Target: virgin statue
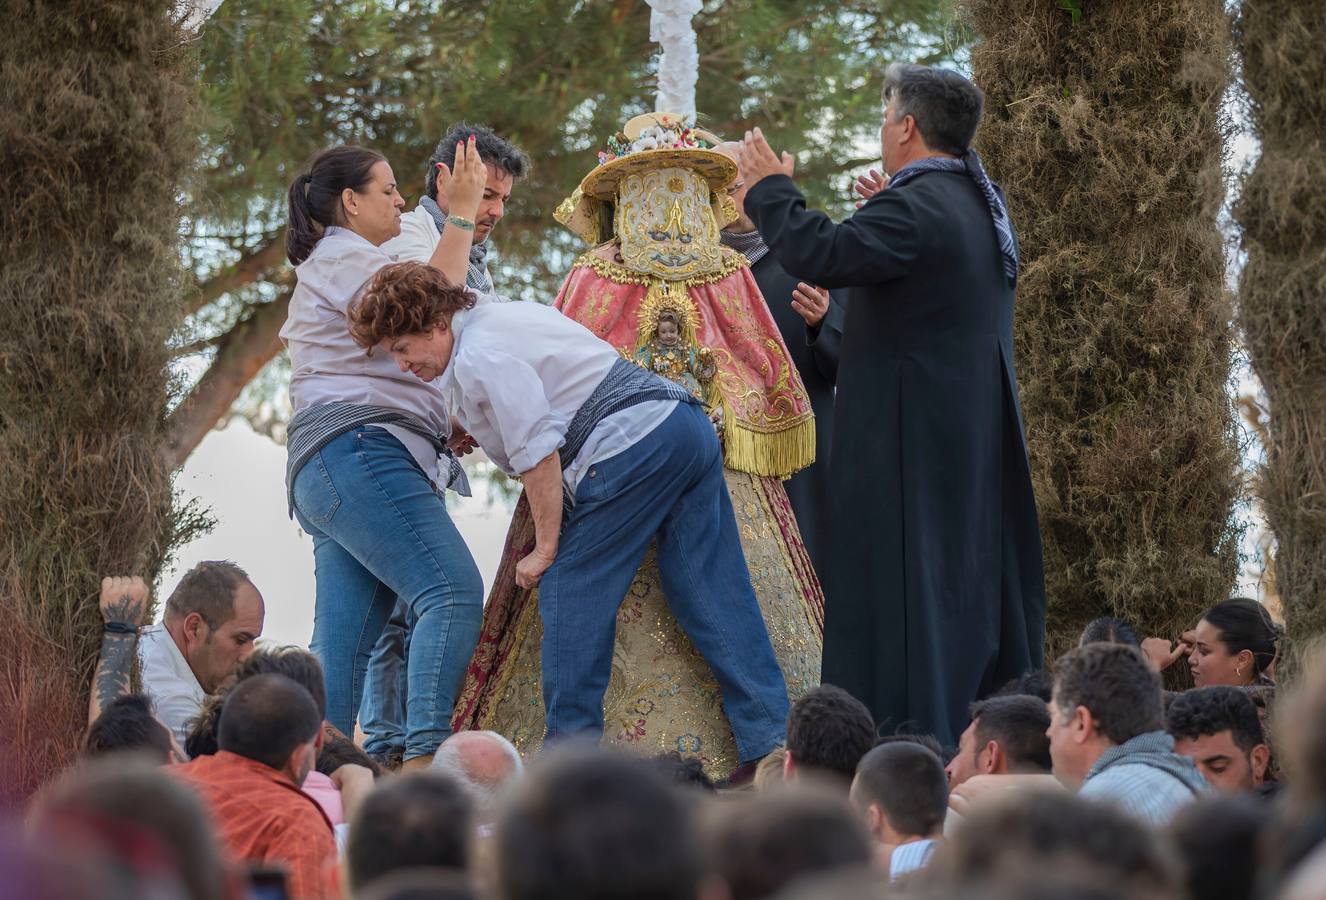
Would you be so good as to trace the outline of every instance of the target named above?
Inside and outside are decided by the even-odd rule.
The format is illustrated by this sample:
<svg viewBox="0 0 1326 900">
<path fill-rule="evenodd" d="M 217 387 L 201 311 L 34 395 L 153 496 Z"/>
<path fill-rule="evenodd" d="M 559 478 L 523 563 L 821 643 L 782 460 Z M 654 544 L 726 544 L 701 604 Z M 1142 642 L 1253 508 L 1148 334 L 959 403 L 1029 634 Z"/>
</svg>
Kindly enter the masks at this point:
<svg viewBox="0 0 1326 900">
<path fill-rule="evenodd" d="M 740 528 L 743 550 L 775 652 L 793 701 L 819 682 L 824 601 L 781 481 L 814 461 L 814 420 L 807 394 L 743 255 L 721 245 L 718 231 L 736 216 L 727 188 L 737 177 L 734 163 L 711 149 L 716 140 L 671 114 L 655 113 L 633 118 L 600 155 L 600 163 L 556 212 L 556 219 L 592 246 L 574 264 L 555 301 L 556 307 L 616 347 L 623 357 L 679 383 L 704 403 L 723 443 L 727 484 Z M 652 547 L 646 554 L 618 613 L 612 677 L 605 699 L 604 743 L 628 746 L 648 755 L 671 751 L 699 758 L 712 778 L 727 775 L 739 762 L 715 680 L 668 610 Z M 540 671 L 541 625 L 536 592 L 517 588 L 514 564 L 534 546 L 533 524 L 523 497 L 517 506 L 484 615 L 481 637 L 456 706 L 454 728 L 490 729 L 508 736 L 524 754 L 537 750 L 545 734 Z"/>
</svg>

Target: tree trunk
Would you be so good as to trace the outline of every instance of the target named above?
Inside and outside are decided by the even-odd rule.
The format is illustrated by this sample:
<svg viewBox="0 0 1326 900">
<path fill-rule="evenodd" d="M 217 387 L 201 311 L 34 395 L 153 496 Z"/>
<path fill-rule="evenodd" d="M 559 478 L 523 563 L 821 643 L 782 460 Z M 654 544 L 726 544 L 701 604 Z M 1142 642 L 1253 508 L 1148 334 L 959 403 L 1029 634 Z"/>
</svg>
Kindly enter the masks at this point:
<svg viewBox="0 0 1326 900">
<path fill-rule="evenodd" d="M 181 316 L 178 240 L 180 179 L 195 154 L 193 59 L 172 20 L 170 0 L 73 0 L 63 3 L 2 0 L 0 9 L 0 169 L 12 174 L 9 196 L 0 211 L 0 494 L 0 723 L 0 804 L 21 800 L 74 757 L 86 722 L 87 692 L 102 628 L 96 600 L 102 575 L 140 573 L 151 580 L 193 520 L 172 503 L 170 471 L 160 456 L 168 394 L 168 338 Z"/>
<path fill-rule="evenodd" d="M 1221 202 L 1222 96 L 1228 82 L 1228 30 L 1221 0 L 1180 0 L 1164 3 L 1100 3 L 1081 0 L 969 0 L 968 9 L 981 42 L 973 51 L 974 80 L 987 92 L 986 118 L 977 139 L 989 169 L 1006 190 L 1022 248 L 1016 351 L 1045 551 L 1051 653 L 1074 645 L 1084 625 L 1096 616 L 1118 616 L 1145 633 L 1172 636 L 1193 625 L 1206 607 L 1227 597 L 1236 577 L 1238 532 L 1231 517 L 1238 491 L 1236 421 L 1227 391 L 1231 370 L 1231 332 L 1217 213 Z"/>
<path fill-rule="evenodd" d="M 1243 0 L 1235 31 L 1254 129 L 1262 155 L 1243 183 L 1235 215 L 1243 231 L 1242 245 L 1247 255 L 1238 301 L 1239 320 L 1252 363 L 1265 391 L 1269 418 L 1259 490 L 1276 543 L 1275 578 L 1281 597 L 1292 651 L 1287 659 L 1291 673 L 1307 644 L 1326 636 L 1326 470 L 1326 57 L 1326 12 L 1320 4 L 1270 0 Z"/>
</svg>

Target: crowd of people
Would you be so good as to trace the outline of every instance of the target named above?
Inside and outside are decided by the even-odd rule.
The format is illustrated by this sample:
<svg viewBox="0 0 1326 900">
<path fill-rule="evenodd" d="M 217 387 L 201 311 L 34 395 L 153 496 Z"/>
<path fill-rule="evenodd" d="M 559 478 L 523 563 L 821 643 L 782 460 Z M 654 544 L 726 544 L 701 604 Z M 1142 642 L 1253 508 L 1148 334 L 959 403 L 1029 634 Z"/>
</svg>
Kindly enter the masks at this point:
<svg viewBox="0 0 1326 900">
<path fill-rule="evenodd" d="M 633 898 L 735 900 L 780 897 L 1219 898 L 1326 898 L 1326 656 L 1306 660 L 1294 691 L 1277 698 L 1278 630 L 1258 603 L 1237 599 L 1217 604 L 1177 641 L 1140 640 L 1124 621 L 1100 619 L 1047 671 L 1030 673 L 971 706 L 968 724 L 952 748 L 931 734 L 882 727 L 863 703 L 841 688 L 822 684 L 792 704 L 780 745 L 746 787 L 719 790 L 698 760 L 671 753 L 648 758 L 569 739 L 528 761 L 496 732 L 460 731 L 445 740 L 425 770 L 385 770 L 327 720 L 327 689 L 317 656 L 300 648 L 252 647 L 252 585 L 232 563 L 203 563 L 167 601 L 168 620 L 182 622 L 206 607 L 212 639 L 190 644 L 183 629 L 166 630 L 179 664 L 144 670 L 143 693 L 131 693 L 111 654 L 102 653 L 82 761 L 33 800 L 24 831 L 0 835 L 0 852 L 14 896 L 241 898 Z M 100 603 L 105 620 L 135 626 L 147 606 L 141 582 L 107 578 Z M 217 679 L 184 714 L 182 742 L 163 713 L 178 710 L 180 673 Z M 1161 673 L 1184 649 L 1199 686 L 1166 692 Z M 232 653 L 229 667 L 210 668 L 222 649 Z"/>
</svg>

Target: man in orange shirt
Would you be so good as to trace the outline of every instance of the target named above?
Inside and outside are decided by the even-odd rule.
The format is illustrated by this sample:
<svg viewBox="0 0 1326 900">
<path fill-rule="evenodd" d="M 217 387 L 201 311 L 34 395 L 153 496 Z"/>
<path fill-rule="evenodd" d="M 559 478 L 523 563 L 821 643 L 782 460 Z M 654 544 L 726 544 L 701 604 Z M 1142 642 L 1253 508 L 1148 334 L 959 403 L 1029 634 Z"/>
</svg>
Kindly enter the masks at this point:
<svg viewBox="0 0 1326 900">
<path fill-rule="evenodd" d="M 211 814 L 220 837 L 236 861 L 286 869 L 288 895 L 292 898 L 323 898 L 329 894 L 337 853 L 332 826 L 316 802 L 300 790 L 322 744 L 321 718 L 314 701 L 305 687 L 282 675 L 270 674 L 243 679 L 224 701 L 218 728 L 219 753 L 169 767 L 169 771 L 193 786 Z"/>
</svg>

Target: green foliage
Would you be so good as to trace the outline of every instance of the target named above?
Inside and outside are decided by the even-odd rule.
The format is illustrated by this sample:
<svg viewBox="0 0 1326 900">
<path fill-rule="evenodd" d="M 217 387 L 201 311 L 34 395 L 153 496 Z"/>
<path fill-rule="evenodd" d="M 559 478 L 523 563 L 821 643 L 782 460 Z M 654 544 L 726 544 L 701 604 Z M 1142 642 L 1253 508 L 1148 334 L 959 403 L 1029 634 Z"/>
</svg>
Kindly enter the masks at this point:
<svg viewBox="0 0 1326 900">
<path fill-rule="evenodd" d="M 1079 0 L 1056 0 L 1058 6 L 1069 13 L 1072 24 L 1077 25 L 1082 22 L 1083 12 Z"/>
<path fill-rule="evenodd" d="M 201 275 L 260 243 L 284 222 L 284 190 L 301 165 L 317 150 L 339 142 L 361 142 L 386 152 L 410 201 L 421 194 L 426 157 L 449 124 L 461 120 L 485 122 L 526 149 L 534 161 L 534 176 L 518 186 L 506 218 L 495 235 L 498 276 L 505 291 L 551 300 L 579 245 L 552 221 L 551 212 L 595 163 L 595 153 L 628 117 L 652 109 L 657 46 L 649 42 L 649 8 L 636 0 L 590 3 L 549 0 L 464 0 L 457 2 L 226 0 L 201 39 L 205 98 L 211 115 L 203 165 L 189 191 L 194 227 L 189 259 Z M 879 116 L 879 74 L 891 58 L 933 60 L 946 51 L 941 38 L 948 17 L 944 0 L 736 0 L 708 6 L 695 20 L 701 56 L 698 104 L 706 126 L 733 137 L 757 123 L 799 158 L 818 200 L 834 199 L 838 211 L 850 210 L 845 171 L 869 163 Z M 259 302 L 273 294 L 256 284 L 238 299 Z"/>
<path fill-rule="evenodd" d="M 189 331 L 181 340 L 192 367 L 229 354 L 221 384 L 270 360 L 273 332 L 253 335 L 254 350 L 220 339 L 268 303 L 286 304 L 294 277 L 284 263 L 262 252 L 281 240 L 286 189 L 295 172 L 320 148 L 353 140 L 386 153 L 411 204 L 422 194 L 426 158 L 449 125 L 462 120 L 486 123 L 525 148 L 535 162 L 532 177 L 517 185 L 489 257 L 500 290 L 514 296 L 551 301 L 581 244 L 552 220 L 552 212 L 596 162 L 595 153 L 627 118 L 652 109 L 658 48 L 648 40 L 649 8 L 638 0 L 586 3 L 573 0 L 226 0 L 199 39 L 208 117 L 201 164 L 187 185 L 186 263 L 201 285 L 190 304 Z M 812 201 L 843 215 L 851 212 L 850 176 L 876 160 L 881 69 L 892 59 L 933 62 L 951 53 L 950 0 L 728 0 L 707 6 L 696 18 L 701 72 L 697 95 L 702 124 L 732 138 L 759 124 L 776 144 L 797 154 L 799 175 Z M 284 402 L 280 357 L 235 402 L 234 410 L 265 429 Z M 242 278 L 225 277 L 256 261 Z"/>
<path fill-rule="evenodd" d="M 0 215 L 0 473 L 0 671 L 0 798 L 24 797 L 75 753 L 86 718 L 87 690 L 101 630 L 96 600 L 102 575 L 133 572 L 154 578 L 173 544 L 198 523 L 191 511 L 173 505 L 169 469 L 158 455 L 169 390 L 167 341 L 179 318 L 178 183 L 196 153 L 191 60 L 167 0 L 92 0 L 72 2 L 6 0 L 0 6 L 0 166 L 14 176 Z"/>
<path fill-rule="evenodd" d="M 1224 288 L 1225 259 L 1216 217 L 1222 200 L 1221 147 L 1228 128 L 1220 107 L 1229 78 L 1227 25 L 1221 0 L 1096 5 L 1076 24 L 1051 0 L 969 0 L 972 23 L 982 39 L 973 51 L 974 78 L 987 92 L 987 117 L 977 145 L 1009 196 L 1023 254 L 1016 333 L 1017 362 L 1044 542 L 1051 651 L 1073 644 L 1087 621 L 1100 615 L 1118 615 L 1147 633 L 1173 636 L 1194 623 L 1204 608 L 1228 596 L 1236 575 L 1238 530 L 1232 524 L 1239 463 L 1235 420 L 1227 390 L 1231 376 L 1230 312 Z"/>
<path fill-rule="evenodd" d="M 1266 435 L 1267 460 L 1257 487 L 1276 540 L 1275 573 L 1292 647 L 1299 650 L 1326 637 L 1326 464 L 1326 59 L 1320 50 L 1326 40 L 1326 18 L 1319 5 L 1283 0 L 1243 0 L 1235 32 L 1242 59 L 1243 82 L 1250 100 L 1249 112 L 1262 153 L 1244 179 L 1235 215 L 1243 230 L 1243 248 L 1247 255 L 1238 298 L 1239 319 L 1252 364 L 1265 390 L 1269 417 Z M 1287 670 L 1296 667 L 1300 654 L 1292 653 Z"/>
</svg>

